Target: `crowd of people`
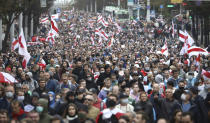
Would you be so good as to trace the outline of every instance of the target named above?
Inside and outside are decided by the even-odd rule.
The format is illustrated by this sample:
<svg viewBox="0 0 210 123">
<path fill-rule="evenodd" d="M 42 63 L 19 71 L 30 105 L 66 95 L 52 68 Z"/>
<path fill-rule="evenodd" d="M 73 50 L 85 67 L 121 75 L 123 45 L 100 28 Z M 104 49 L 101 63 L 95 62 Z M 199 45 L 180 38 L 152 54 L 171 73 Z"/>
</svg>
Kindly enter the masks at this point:
<svg viewBox="0 0 210 123">
<path fill-rule="evenodd" d="M 69 16 L 68 21 L 58 21 L 59 35 L 55 40 L 54 44 L 46 42 L 38 45 L 28 47 L 31 58 L 26 69 L 21 68 L 22 57 L 15 51 L 5 53 L 1 53 L 0 62 L 0 70 L 9 73 L 17 79 L 18 83 L 11 84 L 5 83 L 0 83 L 0 123 L 6 123 L 10 122 L 15 123 L 88 123 L 186 123 L 208 123 L 210 119 L 210 78 L 203 76 L 203 70 L 210 71 L 210 55 L 200 57 L 200 62 L 195 61 L 197 56 L 190 57 L 186 54 L 182 55 L 179 54 L 182 44 L 178 39 L 176 34 L 174 39 L 171 35 L 170 24 L 167 20 L 157 22 L 154 20 L 147 22 L 143 19 L 136 21 L 116 22 L 120 25 L 117 28 L 115 24 L 110 24 L 106 28 L 96 22 L 97 15 L 93 13 L 80 12 L 74 11 Z M 99 36 L 95 34 L 95 28 L 102 27 L 109 36 L 109 40 L 104 40 Z M 39 36 L 46 36 L 49 29 L 48 25 L 44 24 L 40 26 Z M 159 51 L 167 40 L 169 53 L 168 57 L 156 51 Z M 111 46 L 108 43 L 112 36 L 115 40 Z M 92 26 L 88 21 L 96 19 Z"/>
</svg>

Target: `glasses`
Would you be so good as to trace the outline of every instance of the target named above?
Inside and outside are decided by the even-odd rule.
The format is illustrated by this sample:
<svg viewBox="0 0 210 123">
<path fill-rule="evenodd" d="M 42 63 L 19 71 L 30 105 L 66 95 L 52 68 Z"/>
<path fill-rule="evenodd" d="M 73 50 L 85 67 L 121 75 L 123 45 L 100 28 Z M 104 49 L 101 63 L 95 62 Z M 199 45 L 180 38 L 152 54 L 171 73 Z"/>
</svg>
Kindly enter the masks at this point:
<svg viewBox="0 0 210 123">
<path fill-rule="evenodd" d="M 91 99 L 86 98 L 84 99 L 90 102 L 94 101 Z"/>
</svg>

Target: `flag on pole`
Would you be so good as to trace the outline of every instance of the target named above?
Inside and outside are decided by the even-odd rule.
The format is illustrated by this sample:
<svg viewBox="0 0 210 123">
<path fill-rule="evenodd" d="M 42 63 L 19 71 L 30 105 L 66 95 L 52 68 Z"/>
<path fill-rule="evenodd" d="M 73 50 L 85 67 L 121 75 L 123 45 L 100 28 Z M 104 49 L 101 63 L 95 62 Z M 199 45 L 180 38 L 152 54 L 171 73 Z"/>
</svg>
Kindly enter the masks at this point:
<svg viewBox="0 0 210 123">
<path fill-rule="evenodd" d="M 186 42 L 186 41 L 188 38 L 186 33 L 181 30 L 179 30 L 179 40 L 182 42 Z"/>
<path fill-rule="evenodd" d="M 54 19 L 52 17 L 51 19 L 51 31 L 54 35 L 58 37 L 59 36 L 58 32 L 59 34 L 58 26 Z"/>
<path fill-rule="evenodd" d="M 207 50 L 196 46 L 194 46 L 190 47 L 187 51 L 187 52 L 189 56 L 190 57 L 194 55 L 197 56 L 200 54 L 204 55 L 208 55 L 209 53 Z"/>
<path fill-rule="evenodd" d="M 14 37 L 12 44 L 12 46 L 11 50 L 13 51 L 19 47 L 19 40 L 17 38 L 17 41 Z"/>
<path fill-rule="evenodd" d="M 114 35 L 113 33 L 112 37 L 108 43 L 107 48 L 109 48 L 113 45 L 114 41 Z"/>
<path fill-rule="evenodd" d="M 168 56 L 168 52 L 167 41 L 165 39 L 165 44 L 164 45 L 161 49 L 161 54 L 165 55 L 167 57 Z"/>
<path fill-rule="evenodd" d="M 22 27 L 21 30 L 18 41 L 19 45 L 18 54 L 19 52 L 19 54 L 24 56 L 22 63 L 22 66 L 24 69 L 27 68 L 27 65 L 31 57 L 29 52 L 28 54 L 28 52 L 26 42 L 23 31 Z"/>
</svg>

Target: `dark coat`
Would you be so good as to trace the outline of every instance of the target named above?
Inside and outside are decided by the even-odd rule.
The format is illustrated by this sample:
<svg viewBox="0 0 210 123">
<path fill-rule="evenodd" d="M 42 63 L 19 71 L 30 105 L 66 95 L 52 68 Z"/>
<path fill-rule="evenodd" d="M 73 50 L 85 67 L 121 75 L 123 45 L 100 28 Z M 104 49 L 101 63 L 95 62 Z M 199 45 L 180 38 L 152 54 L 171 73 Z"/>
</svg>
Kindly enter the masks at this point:
<svg viewBox="0 0 210 123">
<path fill-rule="evenodd" d="M 97 81 L 97 85 L 101 87 L 103 86 L 104 82 L 104 81 L 108 76 L 110 78 L 111 77 L 111 73 L 105 73 L 107 72 L 100 74 L 100 75 Z"/>
<path fill-rule="evenodd" d="M 162 99 L 157 99 L 159 100 L 154 100 L 154 102 L 158 104 L 160 106 L 161 110 L 161 115 L 163 115 L 159 117 L 163 117 L 170 121 L 172 118 L 174 111 L 179 110 L 177 109 L 181 110 L 181 107 L 177 100 L 173 99 L 174 100 Z"/>
<path fill-rule="evenodd" d="M 153 114 L 153 107 L 151 102 L 150 101 L 144 102 L 141 101 L 137 103 L 134 107 L 134 111 L 141 110 L 145 112 L 149 117 L 149 119 L 148 123 L 152 123 L 154 119 Z"/>
<path fill-rule="evenodd" d="M 193 102 L 196 106 L 195 107 L 190 109 L 191 112 L 193 113 L 194 123 L 208 123 L 208 111 L 206 106 L 205 106 L 203 98 L 201 96 L 197 95 L 193 100 Z"/>
</svg>

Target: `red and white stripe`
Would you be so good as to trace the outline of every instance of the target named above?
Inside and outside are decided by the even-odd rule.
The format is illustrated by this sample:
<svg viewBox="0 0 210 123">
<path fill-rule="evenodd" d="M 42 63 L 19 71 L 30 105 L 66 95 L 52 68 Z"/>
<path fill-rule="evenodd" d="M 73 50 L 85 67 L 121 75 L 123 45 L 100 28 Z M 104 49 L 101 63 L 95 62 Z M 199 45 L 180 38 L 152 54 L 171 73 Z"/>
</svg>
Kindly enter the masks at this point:
<svg viewBox="0 0 210 123">
<path fill-rule="evenodd" d="M 13 51 L 19 47 L 19 40 L 17 38 L 17 41 L 14 37 L 12 44 L 12 46 L 11 50 Z"/>
<path fill-rule="evenodd" d="M 0 83 L 7 83 L 11 84 L 19 82 L 13 77 L 13 76 L 8 73 L 4 72 L 0 72 Z"/>
<path fill-rule="evenodd" d="M 183 42 L 187 42 L 186 41 L 188 38 L 186 33 L 181 30 L 179 30 L 179 40 Z"/>
<path fill-rule="evenodd" d="M 189 48 L 187 52 L 189 56 L 189 57 L 194 56 L 192 55 L 198 56 L 199 54 L 208 55 L 209 53 L 207 50 L 196 46 L 193 46 Z"/>
<path fill-rule="evenodd" d="M 45 24 L 45 23 L 49 23 L 50 22 L 48 17 L 47 17 L 40 19 L 40 23 Z"/>
<path fill-rule="evenodd" d="M 97 23 L 101 23 L 103 26 L 108 27 L 109 23 L 108 25 L 108 21 L 107 23 L 101 15 L 99 15 L 98 18 Z"/>
<path fill-rule="evenodd" d="M 113 22 L 113 20 L 110 14 L 108 17 L 108 21 L 111 25 Z"/>
<path fill-rule="evenodd" d="M 165 43 L 163 47 L 161 49 L 161 54 L 165 55 L 167 58 L 168 54 L 168 50 L 167 41 L 165 41 Z"/>
<path fill-rule="evenodd" d="M 108 42 L 107 47 L 108 48 L 112 47 L 112 46 L 114 42 L 114 35 L 113 33 L 111 40 Z"/>
<path fill-rule="evenodd" d="M 22 66 L 24 69 L 27 68 L 27 64 L 29 61 L 31 57 L 29 52 L 28 54 L 28 52 L 26 42 L 23 31 L 22 27 L 21 30 L 21 32 L 20 33 L 18 41 L 19 39 L 19 48 L 18 52 L 19 54 L 24 56 L 22 63 Z"/>
<path fill-rule="evenodd" d="M 204 80 L 210 80 L 210 71 L 205 71 L 207 70 L 202 69 L 202 73 Z"/>
<path fill-rule="evenodd" d="M 51 31 L 55 36 L 59 36 L 59 35 L 58 32 L 59 34 L 58 26 L 54 19 L 52 17 L 51 19 Z"/>
</svg>

